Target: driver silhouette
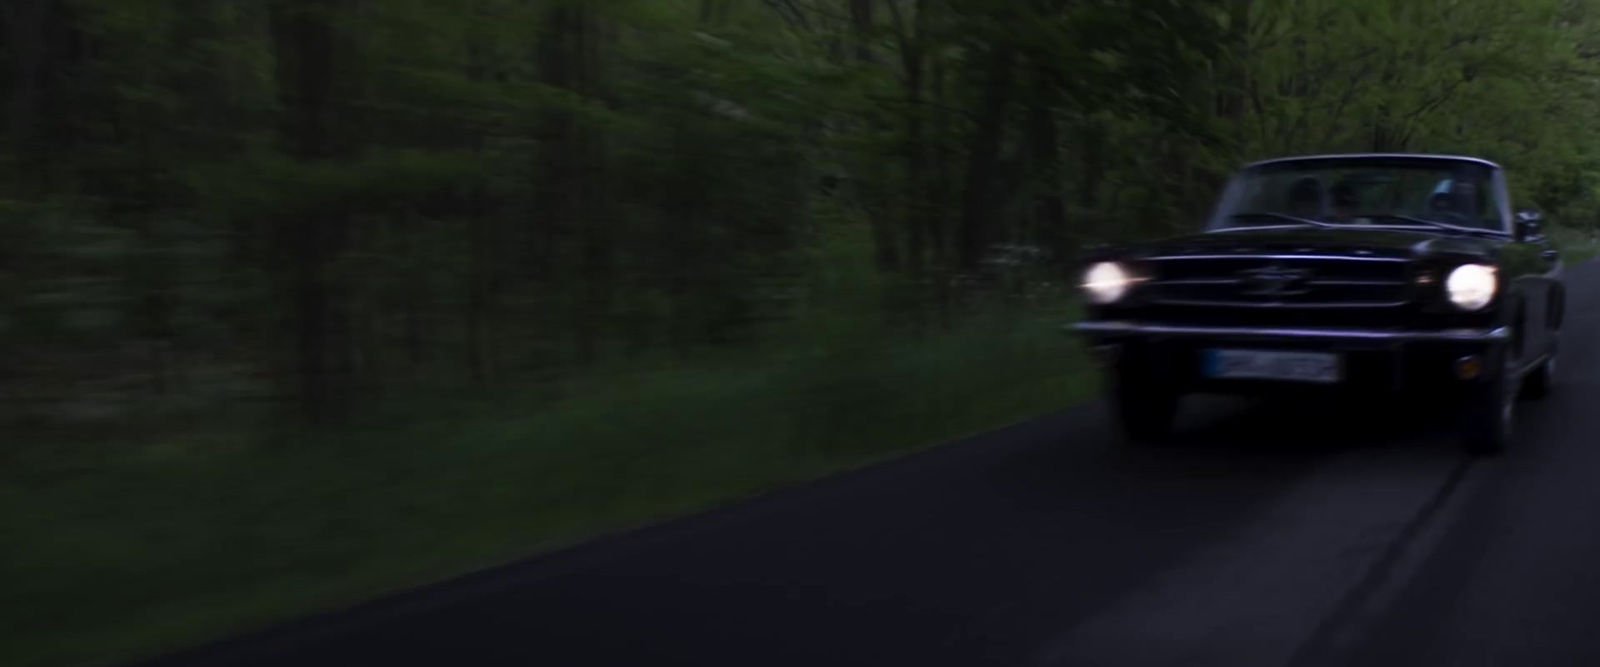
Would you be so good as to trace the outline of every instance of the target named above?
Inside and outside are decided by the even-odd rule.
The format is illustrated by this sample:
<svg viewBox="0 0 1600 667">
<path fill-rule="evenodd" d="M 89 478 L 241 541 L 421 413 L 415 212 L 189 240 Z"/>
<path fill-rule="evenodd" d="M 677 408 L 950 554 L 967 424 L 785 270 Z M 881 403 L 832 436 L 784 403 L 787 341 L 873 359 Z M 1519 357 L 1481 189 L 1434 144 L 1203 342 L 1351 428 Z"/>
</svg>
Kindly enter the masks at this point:
<svg viewBox="0 0 1600 667">
<path fill-rule="evenodd" d="M 1322 208 L 1322 188 L 1320 183 L 1314 176 L 1305 176 L 1295 181 L 1291 186 L 1288 193 L 1288 213 L 1295 216 L 1305 218 L 1317 218 L 1321 216 Z"/>
</svg>

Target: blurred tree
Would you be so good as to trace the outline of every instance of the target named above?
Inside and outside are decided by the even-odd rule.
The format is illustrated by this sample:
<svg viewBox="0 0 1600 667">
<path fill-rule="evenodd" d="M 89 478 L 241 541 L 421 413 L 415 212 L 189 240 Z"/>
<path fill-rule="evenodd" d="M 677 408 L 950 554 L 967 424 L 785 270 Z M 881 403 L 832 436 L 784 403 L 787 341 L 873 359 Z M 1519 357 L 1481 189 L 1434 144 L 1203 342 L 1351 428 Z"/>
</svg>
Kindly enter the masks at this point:
<svg viewBox="0 0 1600 667">
<path fill-rule="evenodd" d="M 597 365 L 747 346 L 836 319 L 835 331 L 913 333 L 954 322 L 985 301 L 1019 302 L 1029 280 L 1056 279 L 1080 244 L 1188 229 L 1236 164 L 1280 153 L 1385 150 L 1464 152 L 1499 160 L 1511 169 L 1519 195 L 1566 224 L 1592 226 L 1596 213 L 1599 21 L 1594 0 L 1358 2 L 1329 0 L 603 0 L 14 0 L 1 7 L 4 132 L 0 142 L 0 388 L 14 417 L 121 391 L 147 397 L 147 415 L 181 404 L 201 409 L 271 393 L 315 423 L 329 423 L 394 397 L 492 389 L 586 372 Z M 1042 278 L 1020 267 L 1055 256 Z"/>
</svg>

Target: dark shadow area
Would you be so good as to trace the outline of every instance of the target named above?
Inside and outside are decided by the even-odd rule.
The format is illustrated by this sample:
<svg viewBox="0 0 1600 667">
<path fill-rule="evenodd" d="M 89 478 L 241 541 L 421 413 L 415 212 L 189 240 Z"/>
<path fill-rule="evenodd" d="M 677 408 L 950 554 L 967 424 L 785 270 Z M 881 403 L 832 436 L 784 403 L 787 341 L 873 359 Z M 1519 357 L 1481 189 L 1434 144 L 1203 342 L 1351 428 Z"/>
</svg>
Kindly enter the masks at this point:
<svg viewBox="0 0 1600 667">
<path fill-rule="evenodd" d="M 1423 394 L 1399 394 L 1392 397 L 1316 399 L 1292 398 L 1243 398 L 1208 396 L 1189 397 L 1185 406 L 1186 421 L 1172 439 L 1160 447 L 1169 450 L 1181 449 L 1279 456 L 1418 445 L 1419 441 L 1444 445 L 1455 433 L 1458 409 L 1446 402 Z"/>
</svg>

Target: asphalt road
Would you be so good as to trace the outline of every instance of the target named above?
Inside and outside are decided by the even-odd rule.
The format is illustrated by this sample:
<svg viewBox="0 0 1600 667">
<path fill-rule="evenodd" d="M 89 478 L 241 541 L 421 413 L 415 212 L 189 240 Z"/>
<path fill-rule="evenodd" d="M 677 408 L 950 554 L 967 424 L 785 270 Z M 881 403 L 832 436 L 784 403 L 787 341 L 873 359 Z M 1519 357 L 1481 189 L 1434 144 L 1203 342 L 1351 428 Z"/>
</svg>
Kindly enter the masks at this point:
<svg viewBox="0 0 1600 667">
<path fill-rule="evenodd" d="M 1600 531 L 1600 263 L 1570 268 L 1569 317 L 1556 396 L 1520 406 L 1520 447 L 1505 458 L 1472 462 L 1458 454 L 1446 431 L 1423 419 L 1406 419 L 1406 406 L 1301 406 L 1201 400 L 1187 409 L 1180 442 L 1154 449 L 1122 450 L 1110 446 L 1103 410 L 1091 404 L 887 464 L 697 517 L 610 538 L 350 610 L 156 661 L 151 667 L 187 665 L 693 665 L 761 667 L 796 665 L 1228 665 L 1600 664 Z"/>
</svg>

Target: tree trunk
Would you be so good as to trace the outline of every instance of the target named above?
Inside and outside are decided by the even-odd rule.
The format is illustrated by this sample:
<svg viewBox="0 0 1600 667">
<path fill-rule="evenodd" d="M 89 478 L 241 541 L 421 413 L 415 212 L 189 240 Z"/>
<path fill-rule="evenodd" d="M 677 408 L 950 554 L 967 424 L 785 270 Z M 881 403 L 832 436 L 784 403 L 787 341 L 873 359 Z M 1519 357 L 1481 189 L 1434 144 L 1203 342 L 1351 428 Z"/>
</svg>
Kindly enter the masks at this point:
<svg viewBox="0 0 1600 667">
<path fill-rule="evenodd" d="M 950 160 L 950 152 L 943 141 L 937 141 L 929 152 L 932 163 L 932 178 L 928 181 L 925 198 L 928 204 L 927 224 L 933 263 L 941 269 L 948 268 L 949 254 L 947 215 L 949 195 L 953 185 Z M 947 85 L 947 69 L 942 59 L 934 58 L 931 63 L 933 72 L 932 81 L 932 91 L 935 101 L 941 109 L 949 105 Z M 935 137 L 945 137 L 950 130 L 948 116 L 944 114 L 939 114 L 932 130 Z"/>
<path fill-rule="evenodd" d="M 582 171 L 576 195 L 580 213 L 582 256 L 583 311 L 580 316 L 580 354 L 585 363 L 592 363 L 598 359 L 599 346 L 611 314 L 613 297 L 612 234 L 609 217 L 605 209 L 606 175 L 604 134 L 592 124 L 579 127 L 579 167 Z M 593 98 L 603 100 L 599 69 L 601 43 L 599 25 L 594 16 L 589 15 L 580 20 L 577 46 L 579 83 L 577 90 Z"/>
<path fill-rule="evenodd" d="M 702 24 L 715 25 L 725 22 L 730 5 L 730 0 L 699 0 L 699 20 Z"/>
<path fill-rule="evenodd" d="M 949 193 L 953 191 L 950 154 L 943 141 L 938 141 L 931 150 L 932 170 L 926 189 L 927 214 L 926 218 L 934 268 L 931 278 L 937 310 L 937 326 L 948 330 L 951 322 L 951 281 L 948 227 Z M 932 95 L 941 108 L 947 106 L 946 68 L 943 59 L 932 58 Z M 946 137 L 949 131 L 947 116 L 940 114 L 932 130 L 935 137 Z"/>
<path fill-rule="evenodd" d="M 575 154 L 577 146 L 575 120 L 570 112 L 558 107 L 544 112 L 539 120 L 540 147 L 534 168 L 535 180 L 533 187 L 536 204 L 531 233 L 528 266 L 535 280 L 546 288 L 559 289 L 561 268 L 557 264 L 560 255 L 558 243 L 566 237 L 574 216 L 573 208 L 577 174 L 571 167 L 570 156 Z M 573 41 L 578 10 L 559 3 L 546 13 L 536 47 L 540 81 L 550 86 L 570 90 L 575 88 Z"/>
<path fill-rule="evenodd" d="M 1377 109 L 1371 125 L 1371 151 L 1380 153 L 1393 151 L 1398 149 L 1395 139 L 1396 133 L 1392 127 L 1388 104 L 1380 104 Z"/>
<path fill-rule="evenodd" d="M 40 100 L 45 82 L 45 65 L 49 48 L 49 23 L 57 0 L 13 0 L 14 4 L 0 16 L 6 20 L 6 33 L 10 47 L 12 70 L 9 83 L 11 103 L 8 112 L 8 130 L 11 141 L 19 146 L 30 142 L 38 120 Z"/>
<path fill-rule="evenodd" d="M 873 0 L 847 0 L 855 47 L 855 56 L 857 60 L 864 63 L 871 61 L 872 57 L 870 34 L 873 18 Z"/>
<path fill-rule="evenodd" d="M 488 387 L 494 380 L 494 356 L 491 343 L 493 330 L 491 311 L 493 274 L 495 270 L 493 244 L 488 228 L 489 222 L 478 210 L 471 210 L 468 223 L 471 248 L 469 289 L 467 303 L 468 364 L 473 384 L 480 390 Z"/>
<path fill-rule="evenodd" d="M 1036 237 L 1055 254 L 1060 255 L 1066 253 L 1069 242 L 1064 198 L 1061 192 L 1059 136 L 1054 104 L 1056 99 L 1055 88 L 1049 84 L 1053 78 L 1049 63 L 1035 63 L 1039 81 L 1029 101 L 1028 146 L 1031 151 L 1031 170 L 1037 183 L 1033 204 Z"/>
<path fill-rule="evenodd" d="M 294 223 L 281 226 L 280 246 L 292 260 L 292 319 L 297 361 L 298 386 L 304 415 L 313 423 L 326 424 L 346 416 L 352 383 L 349 314 L 345 310 L 343 281 L 332 272 L 332 264 L 344 254 L 348 237 L 349 211 L 331 204 L 318 204 L 294 217 Z M 305 165 L 333 161 L 348 155 L 352 146 L 348 127 L 344 126 L 338 94 L 342 59 L 348 57 L 329 15 L 347 6 L 342 0 L 286 0 L 273 5 L 270 17 L 278 66 L 276 74 L 284 111 L 280 140 L 286 152 Z"/>
<path fill-rule="evenodd" d="M 471 184 L 468 191 L 458 204 L 459 210 L 467 216 L 470 247 L 467 310 L 468 366 L 473 384 L 480 390 L 488 390 L 499 378 L 501 360 L 499 355 L 500 325 L 498 317 L 502 301 L 505 240 L 500 220 L 494 213 L 486 183 L 479 181 Z M 504 80 L 499 57 L 481 46 L 489 37 L 483 36 L 472 40 L 468 47 L 467 76 L 471 81 L 482 83 Z M 470 142 L 475 152 L 482 156 L 487 154 L 487 132 L 474 128 L 470 133 Z"/>
<path fill-rule="evenodd" d="M 887 195 L 880 190 L 873 188 L 857 192 L 862 201 L 871 227 L 875 267 L 881 272 L 888 273 L 898 271 L 901 266 L 901 255 L 891 213 L 892 209 L 889 203 L 893 201 L 892 195 Z M 872 178 L 861 180 L 869 184 L 884 183 L 888 181 L 882 168 L 873 169 Z"/>
<path fill-rule="evenodd" d="M 1242 145 L 1244 137 L 1244 119 L 1246 115 L 1250 71 L 1249 16 L 1252 0 L 1229 0 L 1227 7 L 1229 23 L 1225 38 L 1226 43 L 1219 51 L 1220 57 L 1214 64 L 1215 76 L 1219 84 L 1215 101 L 1217 117 L 1234 132 L 1233 140 Z"/>
<path fill-rule="evenodd" d="M 969 157 L 960 233 L 960 263 L 963 270 L 969 272 L 977 270 L 988 242 L 992 221 L 995 215 L 995 175 L 1000 166 L 1005 117 L 1011 102 L 1014 74 L 1014 49 L 1008 43 L 994 46 L 987 59 L 987 69 L 979 113 L 969 143 Z"/>
<path fill-rule="evenodd" d="M 424 338 L 420 300 L 414 296 L 405 300 L 403 307 L 405 345 L 408 363 L 415 369 L 420 368 L 424 361 L 423 351 L 424 347 Z"/>
<path fill-rule="evenodd" d="M 4 22 L 3 36 L 7 43 L 0 51 L 10 51 L 10 66 L 6 83 L 10 103 L 6 113 L 6 130 L 16 170 L 10 173 L 8 190 L 27 200 L 53 192 L 61 156 L 72 148 L 74 135 L 66 119 L 74 118 L 64 85 L 81 59 L 83 38 L 72 5 L 60 0 L 8 0 L 0 3 L 0 21 Z"/>
<path fill-rule="evenodd" d="M 544 189 L 541 199 L 547 225 L 575 231 L 578 247 L 579 295 L 573 312 L 575 341 L 579 357 L 586 363 L 594 361 L 612 293 L 611 244 L 608 220 L 601 208 L 604 147 L 597 129 L 583 125 L 568 112 L 557 110 L 546 115 L 544 181 L 552 186 Z M 598 23 L 586 7 L 573 4 L 553 7 L 547 17 L 546 29 L 540 40 L 541 72 L 544 82 L 590 98 L 599 96 L 598 60 L 601 43 Z M 716 20 L 723 8 L 714 3 L 707 4 L 708 20 Z M 554 237 L 554 229 L 545 231 Z"/>
<path fill-rule="evenodd" d="M 871 227 L 875 266 L 881 272 L 892 272 L 900 270 L 901 259 L 893 221 L 888 214 L 890 209 L 888 205 L 893 199 L 876 190 L 864 191 L 858 187 L 856 193 L 866 211 Z M 872 29 L 874 0 L 844 0 L 848 5 L 856 59 L 863 64 L 873 62 L 870 33 Z M 886 183 L 883 172 L 866 174 L 870 177 L 854 179 L 856 183 Z"/>
<path fill-rule="evenodd" d="M 1102 202 L 1100 193 L 1106 167 L 1105 152 L 1105 129 L 1097 119 L 1092 116 L 1084 119 L 1079 131 L 1079 142 L 1082 165 L 1081 182 L 1079 188 L 1079 205 L 1085 212 L 1097 212 Z"/>
<path fill-rule="evenodd" d="M 907 265 L 914 279 L 920 277 L 924 271 L 926 216 L 927 206 L 924 200 L 926 183 L 926 154 L 924 132 L 924 76 L 925 66 L 920 43 L 913 43 L 905 56 L 905 91 L 907 110 L 905 144 L 902 149 L 906 162 L 907 178 L 904 209 L 907 216 L 905 227 L 908 232 Z"/>
</svg>

